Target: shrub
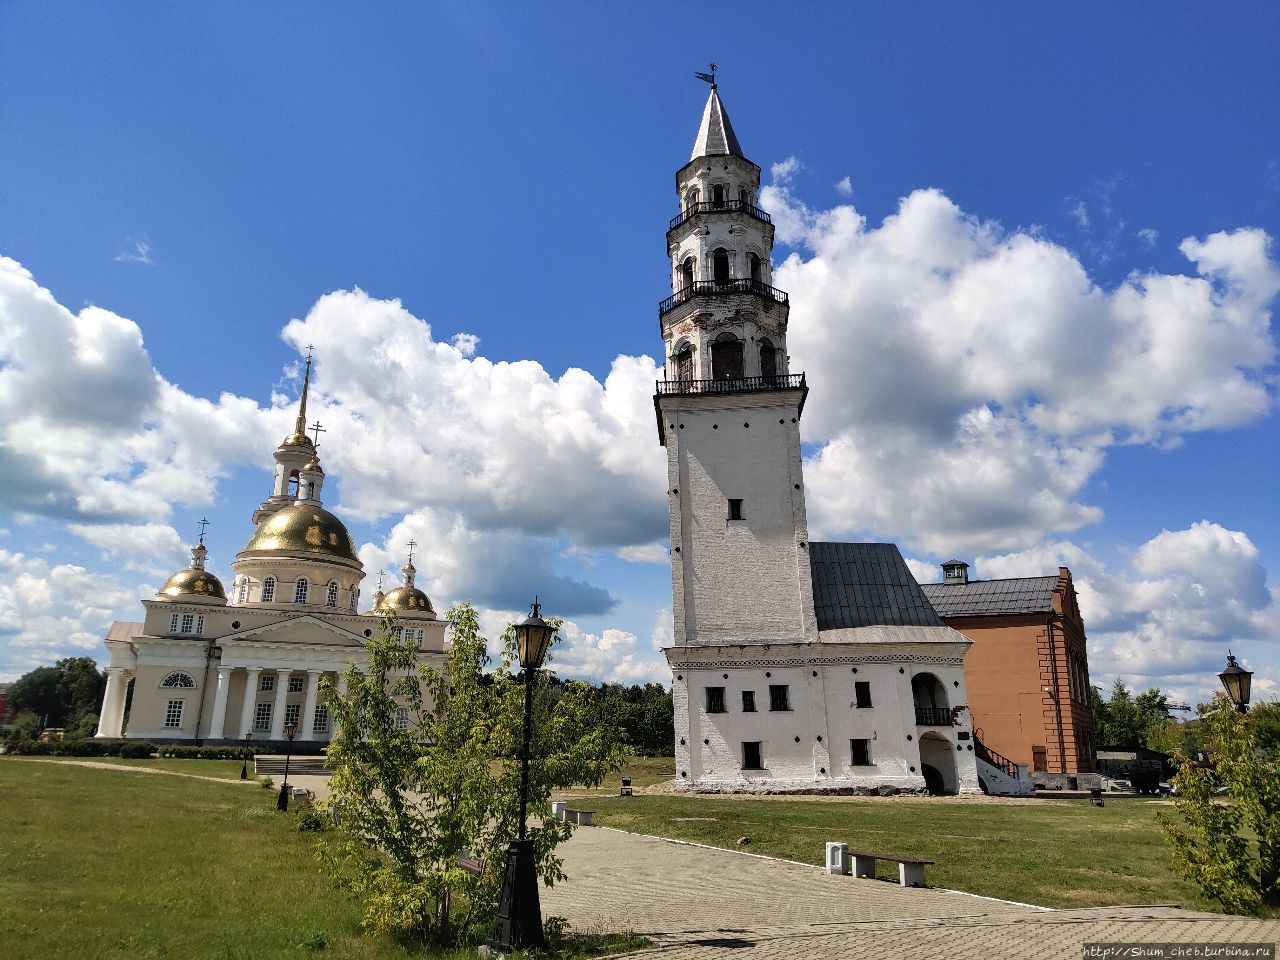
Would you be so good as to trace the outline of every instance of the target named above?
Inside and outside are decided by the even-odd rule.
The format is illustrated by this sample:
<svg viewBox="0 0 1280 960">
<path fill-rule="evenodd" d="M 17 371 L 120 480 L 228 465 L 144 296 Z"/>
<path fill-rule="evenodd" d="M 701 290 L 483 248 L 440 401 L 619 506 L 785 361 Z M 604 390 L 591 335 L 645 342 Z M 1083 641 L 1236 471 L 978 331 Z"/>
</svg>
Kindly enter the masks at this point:
<svg viewBox="0 0 1280 960">
<path fill-rule="evenodd" d="M 156 749 L 156 745 L 148 741 L 123 741 L 119 747 L 118 756 L 125 758 L 150 758 Z"/>
<path fill-rule="evenodd" d="M 259 785 L 264 789 L 271 789 L 274 785 L 274 781 L 272 777 L 268 776 L 263 776 L 258 778 Z"/>
</svg>

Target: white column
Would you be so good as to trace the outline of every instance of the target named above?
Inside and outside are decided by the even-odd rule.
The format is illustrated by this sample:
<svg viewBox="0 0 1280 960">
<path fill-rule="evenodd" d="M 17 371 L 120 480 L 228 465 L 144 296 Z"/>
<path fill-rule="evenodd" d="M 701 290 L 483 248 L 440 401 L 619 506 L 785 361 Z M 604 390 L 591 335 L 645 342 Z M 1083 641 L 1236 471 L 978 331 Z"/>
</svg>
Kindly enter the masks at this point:
<svg viewBox="0 0 1280 960">
<path fill-rule="evenodd" d="M 261 668 L 251 666 L 247 671 L 243 702 L 239 737 L 244 740 L 253 733 L 253 723 L 259 676 Z"/>
<path fill-rule="evenodd" d="M 100 721 L 96 734 L 98 738 L 118 738 L 121 734 L 125 699 L 128 683 L 124 668 L 109 668 L 108 673 L 107 684 L 100 713 Z"/>
<path fill-rule="evenodd" d="M 231 666 L 219 666 L 217 684 L 210 727 L 208 731 L 208 739 L 224 739 L 225 718 L 230 680 Z"/>
<path fill-rule="evenodd" d="M 314 716 L 320 679 L 323 671 L 315 670 L 308 670 L 306 696 L 300 720 L 300 740 L 311 741 L 315 740 L 314 725 Z"/>
<path fill-rule="evenodd" d="M 277 741 L 284 739 L 284 716 L 288 687 L 288 681 L 289 675 L 292 671 L 288 669 L 277 670 L 275 698 L 272 714 L 270 740 Z"/>
</svg>

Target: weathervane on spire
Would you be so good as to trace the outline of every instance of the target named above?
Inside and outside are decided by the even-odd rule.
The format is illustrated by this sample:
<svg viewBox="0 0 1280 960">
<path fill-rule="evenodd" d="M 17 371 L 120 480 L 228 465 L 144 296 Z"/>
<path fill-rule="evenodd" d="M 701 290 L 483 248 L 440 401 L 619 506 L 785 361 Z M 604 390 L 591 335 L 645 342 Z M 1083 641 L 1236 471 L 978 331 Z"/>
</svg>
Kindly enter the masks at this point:
<svg viewBox="0 0 1280 960">
<path fill-rule="evenodd" d="M 205 529 L 211 523 L 206 518 L 202 518 L 198 523 L 200 524 L 199 544 L 203 546 L 203 541 L 205 534 Z"/>
<path fill-rule="evenodd" d="M 717 80 L 716 76 L 717 64 L 713 62 L 709 64 L 710 72 L 695 72 L 695 77 L 709 83 L 713 90 L 717 89 Z"/>
</svg>

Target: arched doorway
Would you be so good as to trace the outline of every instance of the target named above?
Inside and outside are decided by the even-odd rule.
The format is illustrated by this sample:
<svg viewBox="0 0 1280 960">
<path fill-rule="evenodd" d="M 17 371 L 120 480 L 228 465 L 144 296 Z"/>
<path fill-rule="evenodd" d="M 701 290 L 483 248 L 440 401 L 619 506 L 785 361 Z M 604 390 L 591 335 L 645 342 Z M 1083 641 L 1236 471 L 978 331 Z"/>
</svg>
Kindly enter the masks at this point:
<svg viewBox="0 0 1280 960">
<path fill-rule="evenodd" d="M 721 247 L 712 251 L 713 282 L 718 285 L 728 284 L 730 280 L 729 254 L 727 250 Z"/>
<path fill-rule="evenodd" d="M 771 383 L 777 378 L 777 353 L 772 341 L 767 338 L 762 338 L 759 342 L 760 375 L 767 383 Z"/>
<path fill-rule="evenodd" d="M 931 673 L 920 673 L 913 675 L 911 683 L 917 725 L 930 726 L 951 726 L 951 720 L 949 704 L 945 688 L 937 677 Z"/>
<path fill-rule="evenodd" d="M 928 791 L 932 794 L 953 794 L 957 792 L 958 785 L 954 753 L 954 748 L 947 739 L 935 733 L 924 733 L 920 739 L 920 756 L 922 771 Z"/>
</svg>

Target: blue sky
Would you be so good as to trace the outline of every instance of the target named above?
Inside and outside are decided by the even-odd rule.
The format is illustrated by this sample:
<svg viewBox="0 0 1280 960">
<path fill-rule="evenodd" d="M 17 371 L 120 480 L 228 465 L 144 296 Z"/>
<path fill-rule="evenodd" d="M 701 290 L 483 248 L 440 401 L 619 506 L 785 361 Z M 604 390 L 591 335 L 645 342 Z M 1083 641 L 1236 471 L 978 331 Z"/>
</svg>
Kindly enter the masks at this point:
<svg viewBox="0 0 1280 960">
<path fill-rule="evenodd" d="M 9 258 L 0 312 L 0 680 L 64 654 L 100 655 L 109 620 L 135 618 L 208 517 L 211 565 L 226 580 L 269 482 L 270 452 L 289 428 L 303 347 L 314 343 L 328 504 L 349 521 L 370 571 L 399 567 L 409 537 L 418 539 L 420 578 L 439 605 L 472 598 L 495 626 L 537 590 L 570 621 L 564 668 L 622 680 L 659 679 L 671 585 L 664 552 L 663 454 L 647 411 L 659 341 L 655 306 L 670 290 L 663 235 L 707 90 L 691 73 L 719 63 L 722 95 L 746 153 L 764 169 L 765 203 L 779 225 L 775 281 L 793 296 L 791 357 L 811 378 L 805 433 L 810 519 L 818 537 L 896 540 L 922 578 L 954 554 L 984 577 L 1043 574 L 1066 562 L 1080 585 L 1095 680 L 1162 686 L 1189 700 L 1205 696 L 1229 646 L 1245 656 L 1263 690 L 1280 680 L 1280 525 L 1271 499 L 1280 465 L 1274 321 L 1280 215 L 1279 13 L 1272 4 L 983 5 L 883 4 L 781 14 L 775 5 L 479 4 L 88 5 L 14 2 L 0 9 L 0 257 Z"/>
</svg>

